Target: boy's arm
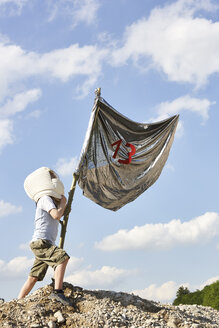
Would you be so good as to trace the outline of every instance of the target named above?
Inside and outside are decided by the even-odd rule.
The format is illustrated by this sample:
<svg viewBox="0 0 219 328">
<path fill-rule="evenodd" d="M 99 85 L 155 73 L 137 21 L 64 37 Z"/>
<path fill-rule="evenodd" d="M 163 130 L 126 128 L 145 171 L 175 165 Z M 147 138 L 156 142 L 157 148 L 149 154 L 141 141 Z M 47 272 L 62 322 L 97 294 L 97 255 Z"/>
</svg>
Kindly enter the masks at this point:
<svg viewBox="0 0 219 328">
<path fill-rule="evenodd" d="M 52 217 L 52 218 L 56 220 L 60 220 L 64 213 L 65 208 L 67 203 L 66 197 L 63 195 L 61 199 L 60 203 L 57 209 L 55 208 L 51 209 L 49 212 L 49 213 Z"/>
</svg>

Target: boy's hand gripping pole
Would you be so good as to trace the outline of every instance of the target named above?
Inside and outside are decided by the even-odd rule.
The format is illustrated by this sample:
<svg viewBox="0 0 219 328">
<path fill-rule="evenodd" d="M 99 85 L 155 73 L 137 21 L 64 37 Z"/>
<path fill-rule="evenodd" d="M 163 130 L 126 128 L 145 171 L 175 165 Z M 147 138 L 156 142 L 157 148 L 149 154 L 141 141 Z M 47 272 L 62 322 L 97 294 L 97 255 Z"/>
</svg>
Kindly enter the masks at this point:
<svg viewBox="0 0 219 328">
<path fill-rule="evenodd" d="M 69 192 L 68 201 L 65 209 L 63 221 L 60 221 L 61 225 L 62 225 L 60 237 L 59 243 L 59 247 L 62 248 L 63 248 L 65 239 L 66 232 L 67 230 L 67 226 L 69 215 L 71 211 L 71 206 L 73 199 L 74 193 L 76 188 L 76 184 L 78 180 L 79 176 L 74 173 L 73 175 L 73 179 L 70 191 Z"/>
</svg>

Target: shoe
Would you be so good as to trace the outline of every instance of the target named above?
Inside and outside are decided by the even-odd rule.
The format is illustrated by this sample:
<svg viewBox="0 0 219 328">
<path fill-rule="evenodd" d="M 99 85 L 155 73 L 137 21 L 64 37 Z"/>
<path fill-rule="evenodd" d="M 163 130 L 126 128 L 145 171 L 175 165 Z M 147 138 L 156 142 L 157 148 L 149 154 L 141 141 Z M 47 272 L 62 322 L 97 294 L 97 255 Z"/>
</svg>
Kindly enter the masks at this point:
<svg viewBox="0 0 219 328">
<path fill-rule="evenodd" d="M 56 293 L 58 292 L 52 292 L 50 296 L 49 295 L 49 299 L 54 300 L 56 300 L 60 302 L 64 305 L 72 306 L 72 302 L 66 297 L 65 296 L 63 292 L 62 293 L 60 292 Z"/>
</svg>

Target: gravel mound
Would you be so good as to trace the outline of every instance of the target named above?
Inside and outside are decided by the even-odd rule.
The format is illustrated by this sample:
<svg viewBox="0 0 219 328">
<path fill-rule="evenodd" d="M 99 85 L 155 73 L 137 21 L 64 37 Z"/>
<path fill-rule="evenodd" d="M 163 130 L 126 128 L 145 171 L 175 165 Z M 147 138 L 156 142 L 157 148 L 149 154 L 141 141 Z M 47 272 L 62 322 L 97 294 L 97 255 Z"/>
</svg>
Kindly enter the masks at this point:
<svg viewBox="0 0 219 328">
<path fill-rule="evenodd" d="M 219 328 L 219 311 L 206 307 L 195 305 L 184 305 L 176 306 L 168 305 L 146 300 L 132 294 L 118 292 L 98 290 L 86 290 L 64 282 L 64 294 L 72 300 L 73 306 L 64 306 L 59 302 L 55 300 L 50 300 L 49 297 L 53 288 L 49 285 L 39 289 L 22 300 L 13 300 L 9 302 L 0 301 L 0 328 L 23 328 L 21 327 L 36 328 L 80 327 L 87 328 L 116 328 L 120 327 L 141 328 L 153 327 L 162 328 Z"/>
</svg>

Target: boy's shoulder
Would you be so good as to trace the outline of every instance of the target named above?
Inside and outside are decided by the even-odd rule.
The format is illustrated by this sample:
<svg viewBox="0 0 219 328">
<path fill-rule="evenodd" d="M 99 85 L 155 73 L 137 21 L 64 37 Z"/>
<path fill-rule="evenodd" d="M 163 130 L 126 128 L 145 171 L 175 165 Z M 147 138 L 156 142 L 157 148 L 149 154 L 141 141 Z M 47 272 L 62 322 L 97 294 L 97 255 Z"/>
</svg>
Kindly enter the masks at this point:
<svg viewBox="0 0 219 328">
<path fill-rule="evenodd" d="M 52 198 L 48 195 L 44 195 L 41 197 L 40 198 L 37 203 L 38 204 L 45 202 L 53 202 Z"/>
<path fill-rule="evenodd" d="M 41 197 L 37 203 L 37 207 L 40 208 L 44 209 L 48 211 L 48 207 L 49 209 L 56 208 L 55 204 L 54 204 L 53 200 L 50 196 L 46 195 L 45 195 Z"/>
</svg>

